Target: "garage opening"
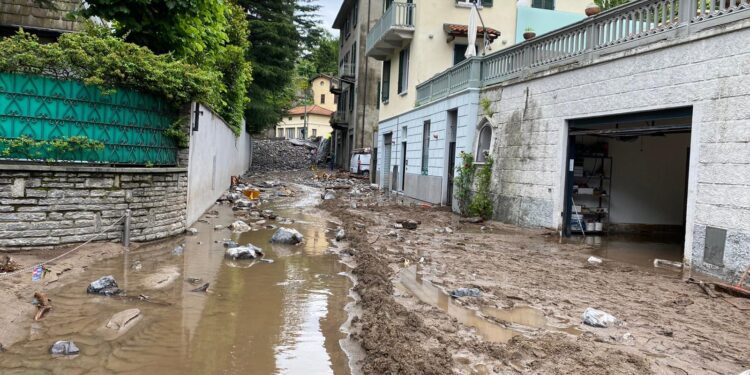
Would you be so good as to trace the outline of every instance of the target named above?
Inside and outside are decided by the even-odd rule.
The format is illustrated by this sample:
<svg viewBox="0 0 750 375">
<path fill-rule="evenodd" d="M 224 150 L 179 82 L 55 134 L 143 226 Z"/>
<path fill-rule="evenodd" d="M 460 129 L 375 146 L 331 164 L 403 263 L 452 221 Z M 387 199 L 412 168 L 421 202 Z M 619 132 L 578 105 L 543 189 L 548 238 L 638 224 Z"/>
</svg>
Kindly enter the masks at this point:
<svg viewBox="0 0 750 375">
<path fill-rule="evenodd" d="M 682 260 L 683 254 L 689 168 L 692 107 L 656 111 L 642 112 L 569 121 L 568 159 L 566 185 L 566 209 L 564 213 L 564 235 L 585 237 L 590 244 L 601 246 L 602 251 L 625 250 L 611 254 L 600 254 L 607 257 L 636 257 L 635 261 L 652 262 L 653 258 Z"/>
</svg>

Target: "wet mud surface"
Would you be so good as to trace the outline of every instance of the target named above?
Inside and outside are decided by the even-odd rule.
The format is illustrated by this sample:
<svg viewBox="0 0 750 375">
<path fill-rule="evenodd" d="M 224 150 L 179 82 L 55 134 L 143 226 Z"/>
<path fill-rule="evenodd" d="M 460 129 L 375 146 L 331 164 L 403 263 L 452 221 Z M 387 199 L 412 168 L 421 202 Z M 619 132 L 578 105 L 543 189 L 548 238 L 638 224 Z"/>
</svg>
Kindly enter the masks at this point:
<svg viewBox="0 0 750 375">
<path fill-rule="evenodd" d="M 52 289 L 35 284 L 34 288 L 46 289 L 54 308 L 39 322 L 21 319 L 13 323 L 22 327 L 22 338 L 0 354 L 0 374 L 334 374 L 350 374 L 348 359 L 340 341 L 346 337 L 341 328 L 347 319 L 345 309 L 352 282 L 343 274 L 349 270 L 331 250 L 332 224 L 324 212 L 315 209 L 319 192 L 304 188 L 292 197 L 280 199 L 262 209 L 273 209 L 276 214 L 295 222 L 283 226 L 298 229 L 305 237 L 304 243 L 297 245 L 276 245 L 269 242 L 274 230 L 264 228 L 239 234 L 226 229 L 214 230 L 215 225 L 227 226 L 237 218 L 229 205 L 218 205 L 195 226 L 198 235 L 181 237 L 94 262 L 68 280 L 64 287 Z M 251 243 L 264 249 L 266 261 L 225 259 L 224 239 L 232 239 L 241 244 Z M 132 308 L 140 309 L 141 318 L 121 335 L 104 334 L 102 328 L 114 314 Z M 104 275 L 112 275 L 127 295 L 110 297 L 85 294 L 88 283 Z M 58 340 L 73 340 L 82 353 L 72 358 L 53 358 L 49 353 L 50 344 Z M 18 292 L 24 303 L 30 306 L 33 289 Z M 191 291 L 209 282 L 207 292 Z M 179 245 L 183 245 L 183 251 L 173 251 Z"/>
</svg>

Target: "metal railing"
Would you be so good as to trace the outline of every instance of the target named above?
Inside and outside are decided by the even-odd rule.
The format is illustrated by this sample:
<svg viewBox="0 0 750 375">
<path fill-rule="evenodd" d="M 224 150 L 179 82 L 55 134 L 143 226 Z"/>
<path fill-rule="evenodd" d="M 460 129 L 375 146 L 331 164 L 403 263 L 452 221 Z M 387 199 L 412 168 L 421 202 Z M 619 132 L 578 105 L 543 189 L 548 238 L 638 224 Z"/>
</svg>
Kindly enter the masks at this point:
<svg viewBox="0 0 750 375">
<path fill-rule="evenodd" d="M 563 65 L 590 62 L 597 56 L 640 46 L 663 40 L 689 35 L 709 27 L 732 22 L 750 17 L 750 0 L 637 0 L 578 22 L 486 56 L 474 58 L 456 65 L 417 86 L 416 107 L 470 88 L 477 88 L 491 85 L 517 78 L 524 78 L 534 73 Z M 467 70 L 465 66 L 479 62 L 480 68 Z"/>
<path fill-rule="evenodd" d="M 339 66 L 339 77 L 354 77 L 355 75 L 355 64 L 353 63 L 344 63 Z"/>
<path fill-rule="evenodd" d="M 370 51 L 375 45 L 384 35 L 387 31 L 393 28 L 413 29 L 415 25 L 415 4 L 407 3 L 394 2 L 385 12 L 375 25 L 368 32 L 366 43 L 366 50 Z"/>
<path fill-rule="evenodd" d="M 332 120 L 330 121 L 334 124 L 348 124 L 349 114 L 350 113 L 346 110 L 337 110 L 332 116 Z"/>
</svg>

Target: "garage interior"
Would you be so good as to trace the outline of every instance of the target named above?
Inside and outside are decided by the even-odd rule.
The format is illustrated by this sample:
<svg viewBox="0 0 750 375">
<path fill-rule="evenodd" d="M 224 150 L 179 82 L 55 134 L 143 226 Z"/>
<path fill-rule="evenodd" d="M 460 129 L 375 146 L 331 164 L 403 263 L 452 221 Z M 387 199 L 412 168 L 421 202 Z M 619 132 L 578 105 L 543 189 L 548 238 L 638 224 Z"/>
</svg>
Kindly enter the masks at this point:
<svg viewBox="0 0 750 375">
<path fill-rule="evenodd" d="M 692 107 L 633 113 L 569 121 L 568 159 L 566 185 L 566 211 L 564 215 L 564 236 L 583 239 L 596 250 L 595 255 L 648 264 L 655 258 L 681 261 L 683 257 L 692 116 Z"/>
</svg>

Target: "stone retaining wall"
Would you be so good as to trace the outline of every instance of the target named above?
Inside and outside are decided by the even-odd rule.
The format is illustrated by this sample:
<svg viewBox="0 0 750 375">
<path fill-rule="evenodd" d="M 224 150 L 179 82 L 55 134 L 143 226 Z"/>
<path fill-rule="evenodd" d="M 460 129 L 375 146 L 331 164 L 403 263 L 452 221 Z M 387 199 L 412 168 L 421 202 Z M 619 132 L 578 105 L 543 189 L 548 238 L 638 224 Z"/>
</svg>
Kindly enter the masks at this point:
<svg viewBox="0 0 750 375">
<path fill-rule="evenodd" d="M 187 171 L 183 168 L 110 168 L 70 166 L 0 165 L 0 248 L 39 247 L 84 242 L 119 219 L 127 209 L 131 209 L 131 241 L 149 241 L 182 233 L 185 229 L 187 202 Z M 123 222 L 119 222 L 97 240 L 120 241 L 122 237 Z"/>
</svg>

